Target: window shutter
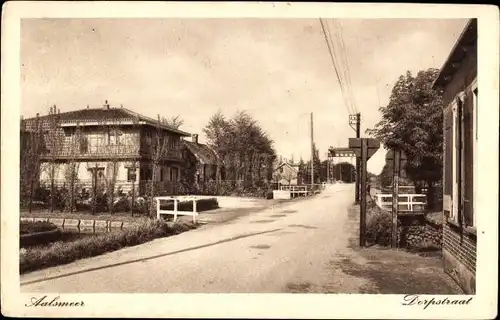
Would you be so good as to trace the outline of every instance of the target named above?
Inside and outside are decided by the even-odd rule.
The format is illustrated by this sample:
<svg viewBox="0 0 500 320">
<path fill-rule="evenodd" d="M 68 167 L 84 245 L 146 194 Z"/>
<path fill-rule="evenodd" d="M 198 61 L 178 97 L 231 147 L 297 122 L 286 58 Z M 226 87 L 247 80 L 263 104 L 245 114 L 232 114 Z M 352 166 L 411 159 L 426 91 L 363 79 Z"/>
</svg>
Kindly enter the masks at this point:
<svg viewBox="0 0 500 320">
<path fill-rule="evenodd" d="M 443 125 L 444 123 L 443 132 L 444 141 L 443 145 L 444 151 L 444 156 L 443 158 L 444 162 L 443 166 L 444 172 L 443 178 L 444 191 L 444 195 L 448 196 L 452 199 L 453 171 L 453 113 L 451 105 L 444 109 L 443 120 L 444 118 Z M 451 212 L 449 211 L 444 214 L 448 217 Z"/>
<path fill-rule="evenodd" d="M 463 227 L 463 188 L 464 169 L 463 162 L 463 103 L 460 98 L 457 97 L 457 111 L 455 120 L 456 126 L 456 139 L 457 143 L 455 143 L 456 151 L 455 149 L 456 159 L 456 163 L 458 167 L 456 172 L 457 176 L 455 177 L 458 189 L 456 202 L 457 200 L 458 206 L 457 210 L 458 216 L 458 222 L 461 228 Z M 463 235 L 461 233 L 461 241 Z"/>
<path fill-rule="evenodd" d="M 462 195 L 464 218 L 464 222 L 465 226 L 473 226 L 473 161 L 474 157 L 473 154 L 474 150 L 473 113 L 473 92 L 468 92 L 464 102 L 463 113 L 463 160 L 462 158 L 464 176 L 463 177 L 463 189 Z"/>
</svg>

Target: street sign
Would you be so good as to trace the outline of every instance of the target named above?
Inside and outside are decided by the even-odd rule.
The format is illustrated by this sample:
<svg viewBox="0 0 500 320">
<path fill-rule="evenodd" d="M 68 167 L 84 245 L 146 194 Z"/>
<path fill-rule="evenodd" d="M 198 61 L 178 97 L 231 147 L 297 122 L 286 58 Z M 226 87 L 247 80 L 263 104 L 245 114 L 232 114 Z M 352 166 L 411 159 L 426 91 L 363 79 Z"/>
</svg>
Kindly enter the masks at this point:
<svg viewBox="0 0 500 320">
<path fill-rule="evenodd" d="M 367 159 L 371 159 L 369 158 L 380 148 L 380 144 L 378 140 L 377 139 L 369 138 L 349 138 L 349 148 L 353 150 L 355 153 L 357 157 L 361 157 L 362 153 L 361 152 L 362 141 L 366 139 L 367 151 Z"/>
</svg>

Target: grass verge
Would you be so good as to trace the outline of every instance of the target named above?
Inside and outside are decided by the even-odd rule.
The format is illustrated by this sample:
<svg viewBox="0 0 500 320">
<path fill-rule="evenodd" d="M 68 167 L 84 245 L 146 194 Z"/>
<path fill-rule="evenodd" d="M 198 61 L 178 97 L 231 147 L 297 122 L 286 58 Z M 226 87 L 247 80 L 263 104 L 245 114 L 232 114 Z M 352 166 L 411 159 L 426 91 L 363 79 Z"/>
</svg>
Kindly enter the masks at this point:
<svg viewBox="0 0 500 320">
<path fill-rule="evenodd" d="M 170 224 L 164 221 L 154 220 L 150 220 L 131 229 L 120 232 L 94 235 L 69 242 L 58 241 L 46 246 L 29 248 L 20 255 L 20 274 L 41 269 L 69 263 L 80 259 L 87 258 L 118 250 L 122 248 L 141 244 L 157 238 L 175 235 L 196 228 L 197 224 L 181 222 Z"/>
</svg>

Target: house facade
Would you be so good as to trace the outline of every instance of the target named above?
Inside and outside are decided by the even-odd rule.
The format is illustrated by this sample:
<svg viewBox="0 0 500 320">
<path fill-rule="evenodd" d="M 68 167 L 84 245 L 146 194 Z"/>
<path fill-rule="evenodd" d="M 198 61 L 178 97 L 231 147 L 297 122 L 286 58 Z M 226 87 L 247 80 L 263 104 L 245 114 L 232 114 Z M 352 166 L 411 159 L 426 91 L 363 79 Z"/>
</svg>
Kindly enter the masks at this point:
<svg viewBox="0 0 500 320">
<path fill-rule="evenodd" d="M 156 120 L 146 117 L 124 108 L 113 108 L 106 104 L 103 108 L 88 108 L 64 113 L 54 112 L 47 116 L 37 117 L 23 120 L 22 128 L 28 132 L 40 132 L 42 149 L 40 160 L 39 181 L 46 186 L 50 184 L 53 176 L 55 184 L 59 186 L 67 184 L 72 172 L 77 185 L 89 189 L 95 178 L 98 185 L 104 187 L 113 180 L 116 189 L 126 193 L 134 189 L 137 194 L 144 194 L 150 182 L 155 181 L 156 188 L 164 188 L 167 193 L 181 178 L 183 161 L 181 149 L 181 138 L 190 134 L 160 123 Z"/>
<path fill-rule="evenodd" d="M 443 161 L 443 212 L 444 216 L 443 235 L 443 254 L 445 271 L 451 275 L 468 294 L 474 294 L 476 290 L 475 278 L 476 270 L 476 250 L 477 246 L 476 229 L 476 203 L 475 190 L 477 174 L 476 157 L 477 129 L 478 124 L 477 115 L 478 106 L 477 101 L 478 94 L 477 81 L 477 19 L 471 19 L 457 41 L 433 86 L 443 91 L 443 102 L 444 106 L 443 115 L 444 154 Z"/>
<path fill-rule="evenodd" d="M 190 172 L 186 172 L 186 175 L 191 175 L 190 179 L 194 185 L 200 185 L 206 182 L 216 180 L 218 167 L 220 164 L 220 180 L 225 180 L 225 174 L 223 164 L 218 163 L 217 154 L 206 144 L 199 143 L 197 134 L 193 134 L 191 137 L 191 141 L 186 140 L 182 140 L 182 146 L 183 156 L 185 160 L 185 168 Z"/>
<path fill-rule="evenodd" d="M 273 173 L 273 180 L 281 185 L 297 185 L 298 183 L 299 168 L 299 164 L 292 163 L 285 161 L 279 164 L 278 164 Z"/>
</svg>

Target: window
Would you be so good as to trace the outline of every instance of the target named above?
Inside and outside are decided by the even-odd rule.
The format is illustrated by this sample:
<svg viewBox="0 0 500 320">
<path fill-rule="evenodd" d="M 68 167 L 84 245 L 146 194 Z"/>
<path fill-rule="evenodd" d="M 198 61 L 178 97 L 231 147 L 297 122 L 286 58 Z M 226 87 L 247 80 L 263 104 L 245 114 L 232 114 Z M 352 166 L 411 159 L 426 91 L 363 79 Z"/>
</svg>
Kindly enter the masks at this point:
<svg viewBox="0 0 500 320">
<path fill-rule="evenodd" d="M 118 145 L 120 142 L 120 138 L 121 134 L 118 130 L 110 128 L 109 130 L 108 128 L 108 144 L 111 145 Z"/>
<path fill-rule="evenodd" d="M 142 167 L 140 171 L 140 180 L 143 180 L 148 181 L 152 179 L 152 171 L 150 167 Z"/>
<path fill-rule="evenodd" d="M 173 181 L 178 181 L 178 169 L 177 167 L 173 167 L 172 169 L 171 167 L 170 176 L 170 180 Z"/>
<path fill-rule="evenodd" d="M 88 139 L 87 137 L 81 137 L 80 142 L 80 153 L 88 153 L 88 148 L 89 144 Z"/>
<path fill-rule="evenodd" d="M 136 169 L 134 168 L 127 168 L 127 181 L 131 182 L 135 182 L 136 180 Z"/>
<path fill-rule="evenodd" d="M 95 175 L 95 171 L 97 168 L 97 180 L 100 181 L 104 180 L 105 179 L 105 175 L 104 172 L 105 168 L 104 167 L 100 167 L 94 168 L 96 167 L 90 167 L 92 168 L 88 168 L 89 173 L 91 174 L 91 178 L 95 178 L 94 173 Z"/>
</svg>

